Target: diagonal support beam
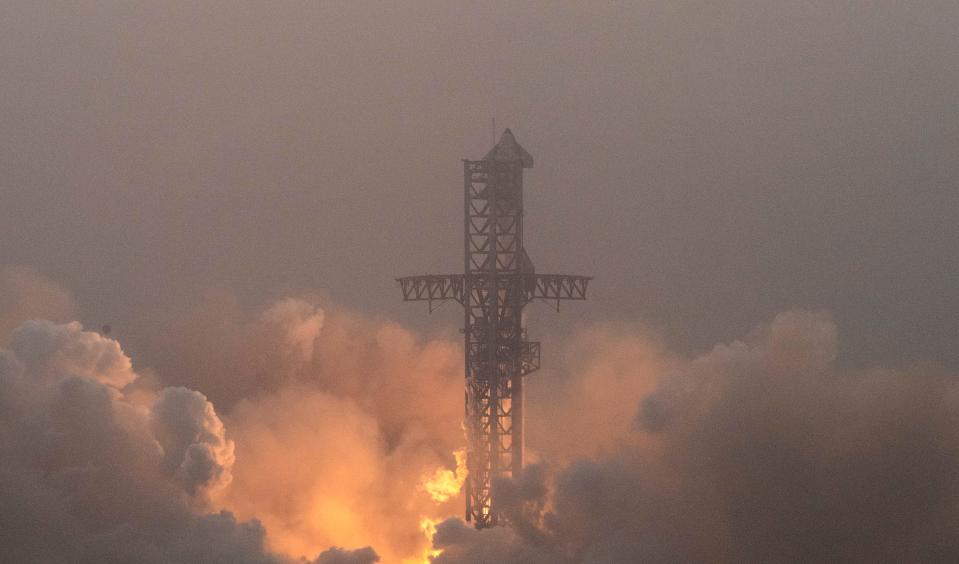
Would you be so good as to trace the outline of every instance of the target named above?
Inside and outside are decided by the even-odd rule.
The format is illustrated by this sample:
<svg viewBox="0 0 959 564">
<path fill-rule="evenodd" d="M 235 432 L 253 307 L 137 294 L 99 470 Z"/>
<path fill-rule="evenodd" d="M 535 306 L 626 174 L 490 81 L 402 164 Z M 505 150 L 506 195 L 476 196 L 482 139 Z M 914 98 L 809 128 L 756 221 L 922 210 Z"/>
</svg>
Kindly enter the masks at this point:
<svg viewBox="0 0 959 564">
<path fill-rule="evenodd" d="M 524 246 L 523 170 L 533 165 L 532 157 L 518 144 L 510 131 L 506 130 L 497 145 L 480 161 L 464 160 L 464 274 L 424 275 L 398 278 L 404 301 L 427 301 L 432 312 L 435 304 L 455 300 L 464 307 L 464 372 L 466 388 L 464 428 L 468 444 L 467 457 L 468 476 L 464 484 L 466 520 L 473 522 L 478 529 L 509 524 L 509 516 L 493 491 L 492 482 L 501 477 L 517 477 L 523 466 L 525 434 L 524 425 L 524 378 L 540 368 L 541 343 L 527 340 L 523 308 L 533 300 L 555 301 L 557 309 L 562 300 L 585 300 L 590 277 L 558 274 L 537 274 Z"/>
<path fill-rule="evenodd" d="M 523 276 L 527 303 L 536 299 L 555 300 L 585 300 L 588 284 L 592 277 L 585 276 L 554 274 L 528 274 Z"/>
<path fill-rule="evenodd" d="M 464 276 L 456 274 L 446 275 L 425 275 L 396 278 L 400 285 L 404 301 L 427 301 L 431 312 L 434 308 L 434 303 L 454 300 L 464 305 Z"/>
</svg>

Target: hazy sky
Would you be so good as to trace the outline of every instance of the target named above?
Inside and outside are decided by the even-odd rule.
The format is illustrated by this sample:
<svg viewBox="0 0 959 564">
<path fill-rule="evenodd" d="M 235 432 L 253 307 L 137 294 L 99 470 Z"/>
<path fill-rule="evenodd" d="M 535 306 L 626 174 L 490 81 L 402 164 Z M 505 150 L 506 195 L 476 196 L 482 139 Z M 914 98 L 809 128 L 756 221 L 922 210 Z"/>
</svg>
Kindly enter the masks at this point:
<svg viewBox="0 0 959 564">
<path fill-rule="evenodd" d="M 901 365 L 924 359 L 959 367 L 959 64 L 959 3 L 945 1 L 670 1 L 559 3 L 94 2 L 52 3 L 11 0 L 0 5 L 0 266 L 29 265 L 73 291 L 87 326 L 111 323 L 135 360 L 154 325 L 200 301 L 210 287 L 231 290 L 252 307 L 292 291 L 323 289 L 344 305 L 426 328 L 459 323 L 454 307 L 428 319 L 420 307 L 400 302 L 394 276 L 461 269 L 462 158 L 480 158 L 489 147 L 491 115 L 537 158 L 527 177 L 527 246 L 538 270 L 596 275 L 591 301 L 556 314 L 534 313 L 533 335 L 551 334 L 582 320 L 627 320 L 658 327 L 676 347 L 699 351 L 744 334 L 755 323 L 790 307 L 831 310 L 839 326 L 844 363 Z"/>
<path fill-rule="evenodd" d="M 673 561 L 959 561 L 959 170 L 959 1 L 667 0 L 620 3 L 141 2 L 0 0 L 0 546 L 16 561 L 285 563 L 313 557 L 312 564 L 426 562 L 432 546 L 443 551 L 436 564 Z M 492 116 L 500 129 L 509 126 L 537 163 L 526 175 L 526 244 L 538 271 L 595 275 L 589 303 L 530 308 L 530 337 L 545 340 L 543 370 L 531 379 L 527 394 L 529 469 L 495 495 L 514 527 L 476 531 L 461 523 L 462 497 L 434 497 L 425 485 L 436 479 L 455 490 L 465 475 L 453 453 L 464 447 L 461 312 L 450 304 L 430 318 L 422 304 L 403 304 L 394 277 L 462 269 L 462 158 L 481 158 L 490 147 Z"/>
</svg>

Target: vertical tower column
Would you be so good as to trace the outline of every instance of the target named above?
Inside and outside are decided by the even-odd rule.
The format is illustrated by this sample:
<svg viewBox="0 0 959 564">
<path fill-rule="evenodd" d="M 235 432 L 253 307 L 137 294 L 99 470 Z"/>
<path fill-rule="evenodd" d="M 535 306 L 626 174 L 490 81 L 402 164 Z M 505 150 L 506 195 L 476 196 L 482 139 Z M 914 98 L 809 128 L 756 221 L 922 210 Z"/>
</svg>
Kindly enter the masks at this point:
<svg viewBox="0 0 959 564">
<path fill-rule="evenodd" d="M 561 275 L 537 275 L 523 244 L 523 169 L 533 167 L 533 159 L 516 141 L 508 128 L 495 147 L 480 161 L 464 161 L 464 274 L 399 277 L 404 300 L 435 302 L 455 300 L 464 305 L 465 392 L 465 426 L 467 437 L 466 519 L 480 529 L 506 522 L 496 503 L 492 485 L 499 476 L 515 476 L 522 470 L 524 441 L 523 408 L 523 377 L 540 367 L 540 345 L 526 339 L 522 316 L 524 305 L 535 299 L 556 300 L 585 299 L 589 277 Z"/>
<path fill-rule="evenodd" d="M 492 483 L 499 475 L 511 475 L 522 463 L 522 423 L 517 424 L 517 407 L 521 401 L 515 393 L 519 390 L 522 310 L 525 300 L 520 274 L 525 258 L 522 242 L 522 163 L 518 161 L 464 161 L 465 217 L 465 275 L 464 282 L 466 373 L 466 428 L 469 439 L 466 518 L 481 526 L 496 525 L 500 519 L 491 494 Z"/>
</svg>

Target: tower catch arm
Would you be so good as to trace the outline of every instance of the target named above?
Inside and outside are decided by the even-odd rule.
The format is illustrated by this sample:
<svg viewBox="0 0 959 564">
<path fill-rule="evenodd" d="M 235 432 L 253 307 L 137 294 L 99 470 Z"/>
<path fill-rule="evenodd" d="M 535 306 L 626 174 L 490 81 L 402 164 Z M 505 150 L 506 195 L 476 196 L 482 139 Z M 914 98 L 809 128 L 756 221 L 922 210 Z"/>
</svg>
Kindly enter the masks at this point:
<svg viewBox="0 0 959 564">
<path fill-rule="evenodd" d="M 523 468 L 525 434 L 524 415 L 524 378 L 540 368 L 541 345 L 527 337 L 523 312 L 525 306 L 535 300 L 555 301 L 557 308 L 562 300 L 585 300 L 591 277 L 560 274 L 537 274 L 524 246 L 523 170 L 533 166 L 533 157 L 517 143 L 509 129 L 481 161 L 464 160 L 464 274 L 423 275 L 398 278 L 404 301 L 426 301 L 432 311 L 435 304 L 454 300 L 464 307 L 464 372 L 466 388 L 464 426 L 468 445 L 467 460 L 468 475 L 464 484 L 466 519 L 479 528 L 508 524 L 508 518 L 493 492 L 493 481 L 500 477 L 517 477 Z"/>
<path fill-rule="evenodd" d="M 446 275 L 424 275 L 396 278 L 400 285 L 404 301 L 428 301 L 431 312 L 434 308 L 434 302 L 442 302 L 448 300 L 454 300 L 461 304 L 465 303 L 463 302 L 464 275 L 452 274 Z"/>
<path fill-rule="evenodd" d="M 592 277 L 585 276 L 554 274 L 530 274 L 525 276 L 525 287 L 527 303 L 536 299 L 555 300 L 585 300 L 588 284 Z"/>
</svg>

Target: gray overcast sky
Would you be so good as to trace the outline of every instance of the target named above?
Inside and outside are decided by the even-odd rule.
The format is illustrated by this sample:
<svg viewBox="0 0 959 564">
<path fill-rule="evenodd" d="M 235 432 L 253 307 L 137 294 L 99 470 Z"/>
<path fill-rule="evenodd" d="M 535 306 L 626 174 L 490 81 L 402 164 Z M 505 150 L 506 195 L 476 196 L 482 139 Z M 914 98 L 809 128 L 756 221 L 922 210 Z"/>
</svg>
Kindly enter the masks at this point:
<svg viewBox="0 0 959 564">
<path fill-rule="evenodd" d="M 579 321 L 627 320 L 659 327 L 678 346 L 702 350 L 790 307 L 827 308 L 840 324 L 843 359 L 854 364 L 902 364 L 924 359 L 959 367 L 959 31 L 959 2 L 729 0 L 560 3 L 93 2 L 57 3 L 9 0 L 0 4 L 0 266 L 31 264 L 75 293 L 87 324 L 112 323 L 135 359 L 155 324 L 201 300 L 207 288 L 229 288 L 251 306 L 293 290 L 324 289 L 346 306 L 386 315 L 423 329 L 460 320 L 452 308 L 430 318 L 416 305 L 400 303 L 394 276 L 461 269 L 461 158 L 480 158 L 488 148 L 492 114 L 537 158 L 527 182 L 527 245 L 539 271 L 595 274 L 593 300 L 559 314 L 534 313 L 533 335 L 550 334 Z"/>
</svg>

